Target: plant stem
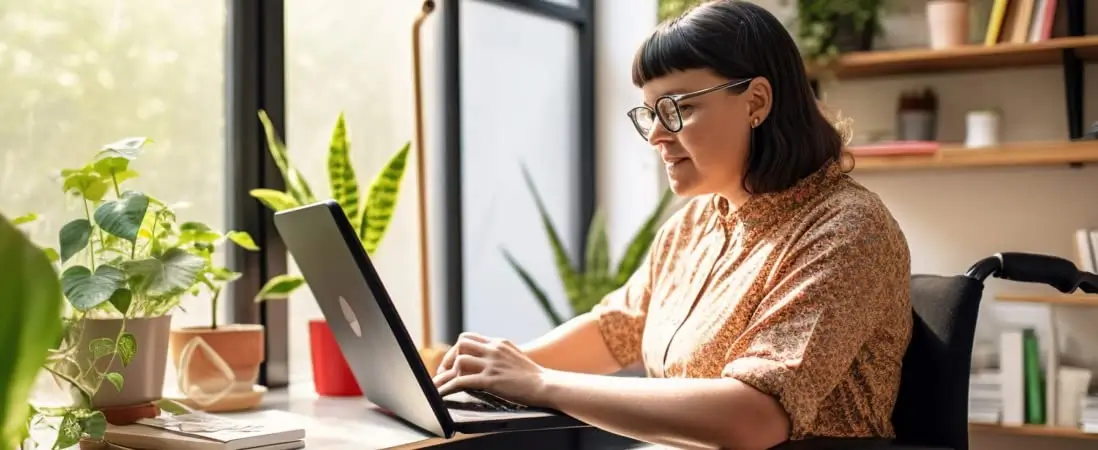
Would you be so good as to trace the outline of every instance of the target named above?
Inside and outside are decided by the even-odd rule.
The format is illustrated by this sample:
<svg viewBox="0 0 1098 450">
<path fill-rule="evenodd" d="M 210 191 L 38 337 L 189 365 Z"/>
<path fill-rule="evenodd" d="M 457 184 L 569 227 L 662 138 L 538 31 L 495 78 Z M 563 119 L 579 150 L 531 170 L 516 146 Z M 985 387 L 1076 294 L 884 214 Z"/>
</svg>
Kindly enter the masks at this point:
<svg viewBox="0 0 1098 450">
<path fill-rule="evenodd" d="M 89 251 L 90 269 L 94 274 L 95 268 L 95 249 L 94 240 L 89 240 Z M 88 206 L 88 201 L 85 199 L 82 200 L 87 220 L 91 223 L 91 217 L 90 210 Z M 102 235 L 101 240 L 102 242 Z"/>
<path fill-rule="evenodd" d="M 219 297 L 221 290 L 220 288 L 215 290 L 211 302 L 212 309 L 211 314 L 212 318 L 211 325 L 211 329 L 218 329 L 218 309 Z"/>
<path fill-rule="evenodd" d="M 112 170 L 111 176 L 113 185 L 116 195 L 117 199 L 121 197 L 121 195 L 119 186 L 116 175 Z"/>
</svg>

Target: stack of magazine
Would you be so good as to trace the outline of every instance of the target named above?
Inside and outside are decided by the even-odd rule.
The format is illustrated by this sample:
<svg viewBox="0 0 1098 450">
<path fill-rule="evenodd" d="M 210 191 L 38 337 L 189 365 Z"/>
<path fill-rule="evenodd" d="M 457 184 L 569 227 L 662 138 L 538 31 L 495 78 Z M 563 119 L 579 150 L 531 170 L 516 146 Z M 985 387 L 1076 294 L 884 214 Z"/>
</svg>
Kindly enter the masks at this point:
<svg viewBox="0 0 1098 450">
<path fill-rule="evenodd" d="M 136 449 L 213 450 L 291 450 L 305 448 L 305 429 L 286 421 L 272 420 L 253 420 L 243 421 L 200 412 L 194 412 L 186 414 L 163 416 L 151 419 L 141 419 L 137 424 L 121 426 L 108 426 L 105 437 L 106 441 L 119 448 Z"/>
</svg>

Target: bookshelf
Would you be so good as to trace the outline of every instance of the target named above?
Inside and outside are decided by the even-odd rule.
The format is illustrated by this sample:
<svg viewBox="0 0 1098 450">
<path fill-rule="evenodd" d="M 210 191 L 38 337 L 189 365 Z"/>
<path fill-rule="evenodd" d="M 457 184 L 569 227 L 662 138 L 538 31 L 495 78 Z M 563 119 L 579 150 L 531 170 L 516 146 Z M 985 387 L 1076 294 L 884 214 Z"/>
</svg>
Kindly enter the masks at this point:
<svg viewBox="0 0 1098 450">
<path fill-rule="evenodd" d="M 1098 440 L 1098 434 L 1084 432 L 1078 429 L 1072 428 L 1037 425 L 1005 426 L 996 424 L 974 423 L 970 423 L 969 427 L 971 431 L 975 431 L 1022 436 L 1051 437 L 1077 439 Z"/>
<path fill-rule="evenodd" d="M 996 300 L 1008 302 L 1025 303 L 1031 303 L 1051 305 L 1098 307 L 1098 295 L 1086 294 L 1031 294 L 1005 293 L 996 295 Z"/>
<path fill-rule="evenodd" d="M 1072 50 L 1082 61 L 1098 61 L 1098 35 L 1057 37 L 1045 41 L 1019 44 L 1003 43 L 992 46 L 976 44 L 956 48 L 936 50 L 925 48 L 882 51 L 855 52 L 842 55 L 826 67 L 810 64 L 805 65 L 810 77 L 830 75 L 840 79 L 857 79 L 898 75 L 954 73 L 1059 65 L 1063 62 L 1065 50 Z"/>
<path fill-rule="evenodd" d="M 879 156 L 855 156 L 855 172 L 872 172 L 906 170 L 1008 167 L 1075 165 L 1091 163 L 1098 163 L 1098 141 L 1086 141 L 1066 142 L 1029 142 L 1005 144 L 997 147 L 973 149 L 956 146 L 944 146 L 933 154 Z"/>
</svg>

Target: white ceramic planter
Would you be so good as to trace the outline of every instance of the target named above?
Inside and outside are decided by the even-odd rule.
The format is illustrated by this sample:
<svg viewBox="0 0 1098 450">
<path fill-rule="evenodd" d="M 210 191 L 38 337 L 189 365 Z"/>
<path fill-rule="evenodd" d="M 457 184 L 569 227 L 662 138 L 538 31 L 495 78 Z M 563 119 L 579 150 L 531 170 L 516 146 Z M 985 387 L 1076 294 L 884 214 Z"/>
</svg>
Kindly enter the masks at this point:
<svg viewBox="0 0 1098 450">
<path fill-rule="evenodd" d="M 137 344 L 136 353 L 128 366 L 123 367 L 121 357 L 116 355 L 108 368 L 109 355 L 99 360 L 99 368 L 108 372 L 119 372 L 123 377 L 123 385 L 121 391 L 105 379 L 92 400 L 92 406 L 96 408 L 137 405 L 162 399 L 167 359 L 169 338 L 171 326 L 171 315 L 159 317 L 126 319 L 125 324 L 125 331 L 133 335 Z M 89 343 L 100 337 L 115 339 L 123 323 L 122 319 L 93 319 L 85 321 L 77 356 L 79 361 L 88 361 L 90 357 Z"/>
</svg>

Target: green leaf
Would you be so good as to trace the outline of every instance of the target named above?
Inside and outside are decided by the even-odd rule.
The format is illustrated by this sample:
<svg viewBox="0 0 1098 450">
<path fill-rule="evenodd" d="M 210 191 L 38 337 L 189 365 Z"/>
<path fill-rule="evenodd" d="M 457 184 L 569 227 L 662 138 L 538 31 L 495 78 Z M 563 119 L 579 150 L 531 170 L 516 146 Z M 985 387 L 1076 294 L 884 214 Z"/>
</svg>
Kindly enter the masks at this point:
<svg viewBox="0 0 1098 450">
<path fill-rule="evenodd" d="M 259 247 L 257 246 L 249 233 L 242 231 L 231 231 L 226 234 L 227 238 L 239 246 L 247 250 L 254 251 L 258 251 Z"/>
<path fill-rule="evenodd" d="M 124 378 L 120 373 L 116 372 L 109 372 L 104 375 L 105 379 L 115 386 L 116 389 L 120 392 L 122 389 L 124 382 Z"/>
<path fill-rule="evenodd" d="M 83 431 L 78 420 L 71 414 L 66 414 L 63 418 L 61 423 L 58 428 L 57 438 L 53 447 L 54 450 L 64 450 L 77 445 L 83 436 Z"/>
<path fill-rule="evenodd" d="M 102 337 L 91 340 L 88 345 L 89 349 L 92 354 L 93 361 L 97 361 L 101 358 L 114 353 L 115 351 L 115 345 L 113 339 L 106 337 Z"/>
<path fill-rule="evenodd" d="M 129 165 L 130 159 L 120 156 L 101 156 L 92 165 L 93 169 L 107 180 L 111 180 L 112 184 L 116 181 L 117 174 L 129 171 Z"/>
<path fill-rule="evenodd" d="M 655 209 L 630 242 L 624 255 L 619 262 L 614 282 L 619 286 L 623 285 L 641 264 L 647 255 L 649 249 L 661 225 L 663 216 L 673 197 L 673 191 L 666 190 Z"/>
<path fill-rule="evenodd" d="M 205 259 L 179 248 L 171 248 L 159 256 L 144 259 L 122 262 L 122 269 L 131 276 L 132 286 L 138 296 L 167 297 L 178 295 L 183 293 L 197 282 L 200 274 L 206 265 Z"/>
<path fill-rule="evenodd" d="M 0 263 L 4 268 L 0 273 L 0 321 L 0 342 L 4 342 L 4 351 L 0 352 L 0 448 L 16 448 L 25 434 L 27 420 L 31 411 L 27 405 L 38 374 L 47 357 L 49 350 L 61 338 L 62 290 L 57 273 L 42 249 L 35 245 L 4 216 L 0 213 Z"/>
<path fill-rule="evenodd" d="M 29 213 L 22 216 L 16 217 L 13 221 L 13 225 L 17 226 L 35 221 L 39 218 L 37 214 Z"/>
<path fill-rule="evenodd" d="M 363 213 L 360 218 L 360 230 L 364 230 L 360 237 L 367 253 L 372 254 L 378 247 L 392 219 L 396 205 L 411 143 L 408 142 L 390 159 L 386 165 L 376 176 L 368 188 L 368 194 Z"/>
<path fill-rule="evenodd" d="M 553 225 L 541 198 L 527 169 L 523 166 L 522 173 L 526 183 L 531 192 L 540 215 L 542 223 L 550 241 L 558 273 L 568 298 L 573 300 L 581 295 L 581 280 L 571 263 L 558 233 Z"/>
<path fill-rule="evenodd" d="M 57 251 L 51 248 L 42 248 L 43 252 L 51 263 L 59 261 L 60 257 Z"/>
<path fill-rule="evenodd" d="M 123 287 L 126 279 L 125 274 L 114 267 L 107 265 L 102 265 L 96 269 L 94 275 L 86 266 L 72 266 L 65 270 L 61 277 L 61 283 L 65 296 L 73 307 L 78 311 L 85 312 L 92 309 L 109 300 L 115 291 Z"/>
<path fill-rule="evenodd" d="M 97 202 L 103 199 L 104 196 L 110 187 L 110 182 L 97 173 L 92 166 L 89 165 L 81 169 L 66 169 L 61 172 L 63 181 L 62 188 L 64 193 L 77 193 L 85 199 L 92 202 Z"/>
<path fill-rule="evenodd" d="M 540 287 L 529 273 L 521 266 L 509 252 L 503 249 L 502 253 L 508 263 L 517 273 L 551 321 L 554 326 L 559 326 L 564 322 L 561 317 L 557 314 L 544 290 Z"/>
<path fill-rule="evenodd" d="M 68 223 L 62 227 L 59 233 L 61 263 L 63 263 L 87 247 L 92 233 L 91 223 L 86 219 L 77 219 Z"/>
<path fill-rule="evenodd" d="M 349 155 L 350 144 L 346 129 L 344 114 L 340 113 L 332 134 L 328 156 L 328 173 L 332 197 L 341 207 L 352 223 L 359 219 L 359 185 Z"/>
<path fill-rule="evenodd" d="M 304 278 L 296 275 L 283 274 L 271 278 L 261 289 L 255 298 L 256 302 L 267 300 L 288 298 L 291 293 L 306 283 Z"/>
<path fill-rule="evenodd" d="M 100 440 L 104 437 L 107 425 L 105 416 L 102 412 L 88 409 L 72 410 L 70 414 L 78 421 L 80 429 L 92 440 Z"/>
<path fill-rule="evenodd" d="M 285 144 L 278 135 L 276 130 L 265 111 L 261 110 L 258 114 L 266 135 L 269 152 L 281 173 L 291 196 L 300 204 L 314 203 L 316 200 L 308 184 L 301 175 L 290 163 Z"/>
<path fill-rule="evenodd" d="M 179 243 L 184 244 L 194 242 L 213 243 L 219 240 L 222 236 L 203 223 L 193 222 L 186 222 L 180 225 L 180 232 Z"/>
<path fill-rule="evenodd" d="M 213 276 L 214 280 L 221 282 L 230 282 L 234 281 L 239 278 L 242 274 L 241 273 L 232 271 L 222 267 L 214 267 L 209 270 L 209 273 Z"/>
<path fill-rule="evenodd" d="M 252 197 L 258 200 L 271 210 L 276 212 L 300 206 L 300 203 L 291 195 L 284 192 L 271 189 L 252 189 L 249 192 Z"/>
<path fill-rule="evenodd" d="M 167 399 L 161 399 L 154 402 L 160 409 L 174 415 L 179 415 L 191 413 L 192 411 L 185 406 L 177 402 Z"/>
<path fill-rule="evenodd" d="M 110 234 L 131 242 L 136 242 L 139 230 L 149 206 L 149 198 L 143 194 L 132 191 L 128 191 L 119 199 L 106 202 L 96 209 L 94 216 L 95 221 L 102 230 Z"/>
<path fill-rule="evenodd" d="M 115 291 L 109 299 L 108 301 L 124 316 L 128 314 L 132 300 L 132 291 L 124 287 Z"/>
<path fill-rule="evenodd" d="M 609 267 L 610 263 L 609 250 L 609 241 L 606 228 L 605 215 L 601 210 L 596 212 L 590 224 L 587 236 L 586 253 L 584 268 L 584 287 L 589 288 L 609 278 Z"/>
<path fill-rule="evenodd" d="M 118 344 L 117 351 L 122 363 L 123 367 L 127 367 L 132 361 L 137 352 L 138 344 L 133 334 L 126 332 L 119 337 L 117 344 Z"/>
</svg>

